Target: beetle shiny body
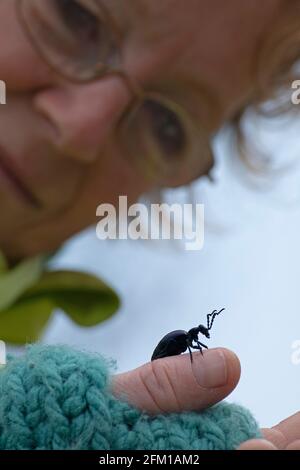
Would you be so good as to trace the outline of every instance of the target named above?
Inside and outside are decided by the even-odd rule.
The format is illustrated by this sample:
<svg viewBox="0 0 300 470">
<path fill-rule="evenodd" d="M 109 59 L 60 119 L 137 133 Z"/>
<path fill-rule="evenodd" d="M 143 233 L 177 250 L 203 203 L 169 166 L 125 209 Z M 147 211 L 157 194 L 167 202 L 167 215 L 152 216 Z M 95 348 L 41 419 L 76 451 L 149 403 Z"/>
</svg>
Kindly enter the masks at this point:
<svg viewBox="0 0 300 470">
<path fill-rule="evenodd" d="M 189 342 L 187 337 L 188 333 L 183 330 L 176 330 L 171 332 L 164 336 L 155 349 L 152 356 L 152 360 L 162 357 L 165 357 L 163 353 L 168 352 L 167 356 L 172 356 L 184 353 L 187 349 Z M 167 347 L 167 352 L 166 350 Z"/>
<path fill-rule="evenodd" d="M 200 342 L 198 337 L 200 333 L 209 339 L 210 337 L 209 331 L 212 327 L 215 317 L 226 309 L 223 309 L 219 311 L 215 310 L 210 314 L 207 315 L 207 327 L 200 325 L 187 331 L 181 330 L 176 330 L 169 333 L 163 337 L 154 350 L 151 361 L 162 358 L 172 356 L 183 354 L 187 350 L 189 351 L 191 362 L 193 361 L 193 358 L 191 349 L 195 349 L 200 351 L 203 355 L 203 348 L 209 349 L 206 345 Z"/>
</svg>

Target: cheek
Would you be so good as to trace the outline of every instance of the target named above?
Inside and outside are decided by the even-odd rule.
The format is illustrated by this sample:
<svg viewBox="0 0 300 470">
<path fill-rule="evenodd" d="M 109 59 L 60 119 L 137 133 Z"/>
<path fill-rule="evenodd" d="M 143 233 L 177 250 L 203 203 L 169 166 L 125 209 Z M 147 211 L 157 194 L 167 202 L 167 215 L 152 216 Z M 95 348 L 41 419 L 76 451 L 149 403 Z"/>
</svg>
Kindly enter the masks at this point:
<svg viewBox="0 0 300 470">
<path fill-rule="evenodd" d="M 109 203 L 118 208 L 120 196 L 127 195 L 129 205 L 136 202 L 139 196 L 145 192 L 150 191 L 151 187 L 130 166 L 116 145 L 112 143 L 104 154 L 100 156 L 98 161 L 87 170 L 81 183 L 67 206 L 61 207 L 53 213 L 49 214 L 44 213 L 38 217 L 34 218 L 28 224 L 28 216 L 26 224 L 11 234 L 1 241 L 1 246 L 7 254 L 13 257 L 31 256 L 37 253 L 54 250 L 71 236 L 91 225 L 95 224 L 99 221 L 96 215 L 97 207 L 103 203 Z M 64 182 L 58 190 L 63 198 Z"/>
<path fill-rule="evenodd" d="M 91 224 L 96 224 L 98 220 L 96 214 L 97 207 L 101 204 L 105 203 L 112 204 L 118 209 L 120 196 L 127 196 L 129 205 L 136 202 L 141 195 L 151 189 L 150 185 L 146 183 L 143 179 L 128 163 L 117 145 L 113 144 L 108 144 L 106 151 L 99 157 L 98 161 L 87 170 L 75 197 L 67 210 L 63 210 L 56 218 L 54 216 L 55 226 L 55 230 L 59 230 L 60 225 L 62 234 L 68 227 L 67 237 Z"/>
<path fill-rule="evenodd" d="M 99 221 L 96 215 L 97 207 L 103 203 L 113 204 L 117 209 L 119 204 L 119 196 L 127 195 L 128 199 L 128 205 L 134 203 L 143 192 L 150 191 L 151 187 L 138 175 L 129 166 L 123 156 L 115 146 L 111 146 L 110 151 L 106 155 L 99 159 L 98 163 L 90 167 L 80 188 L 68 208 L 51 215 L 44 217 L 22 231 L 22 235 L 19 239 L 15 237 L 5 247 L 5 251 L 13 256 L 31 256 L 37 253 L 54 250 L 70 237 L 89 226 L 94 225 Z"/>
<path fill-rule="evenodd" d="M 126 195 L 129 202 L 135 202 L 142 194 L 151 190 L 151 186 L 126 158 L 119 146 L 112 142 L 108 144 L 105 152 L 91 168 L 86 178 L 86 193 L 91 198 L 93 206 L 92 209 L 94 213 L 97 206 L 102 203 L 109 203 L 118 204 L 118 200 L 119 196 Z"/>
</svg>

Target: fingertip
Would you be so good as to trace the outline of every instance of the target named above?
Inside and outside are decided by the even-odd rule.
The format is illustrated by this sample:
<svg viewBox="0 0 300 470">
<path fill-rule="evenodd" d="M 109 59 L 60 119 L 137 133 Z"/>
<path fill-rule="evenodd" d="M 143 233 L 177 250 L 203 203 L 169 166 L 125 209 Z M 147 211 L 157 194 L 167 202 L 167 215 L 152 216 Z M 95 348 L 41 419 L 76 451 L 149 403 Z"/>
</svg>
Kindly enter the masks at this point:
<svg viewBox="0 0 300 470">
<path fill-rule="evenodd" d="M 300 440 L 297 440 L 293 442 L 286 447 L 285 450 L 300 450 Z"/>
<path fill-rule="evenodd" d="M 230 388 L 234 389 L 238 383 L 240 379 L 241 373 L 241 366 L 240 361 L 237 355 L 232 351 L 226 348 L 219 348 L 219 352 L 220 350 L 224 356 L 226 362 L 227 370 L 227 383 Z"/>
<path fill-rule="evenodd" d="M 130 372 L 116 376 L 112 383 L 113 392 L 117 397 L 126 396 L 129 402 L 149 413 L 166 412 L 194 411 L 204 409 L 219 402 L 228 396 L 238 383 L 240 376 L 240 361 L 232 351 L 222 348 L 203 350 L 203 355 L 199 352 L 193 352 L 193 361 L 191 362 L 189 354 L 168 357 L 148 363 Z"/>
<path fill-rule="evenodd" d="M 287 440 L 284 435 L 283 433 L 276 429 L 272 428 L 262 428 L 261 431 L 264 439 L 272 443 L 280 450 L 282 450 L 286 448 L 287 444 Z"/>
<path fill-rule="evenodd" d="M 277 450 L 277 447 L 272 443 L 264 439 L 253 439 L 245 442 L 239 446 L 237 450 L 264 450 Z"/>
</svg>

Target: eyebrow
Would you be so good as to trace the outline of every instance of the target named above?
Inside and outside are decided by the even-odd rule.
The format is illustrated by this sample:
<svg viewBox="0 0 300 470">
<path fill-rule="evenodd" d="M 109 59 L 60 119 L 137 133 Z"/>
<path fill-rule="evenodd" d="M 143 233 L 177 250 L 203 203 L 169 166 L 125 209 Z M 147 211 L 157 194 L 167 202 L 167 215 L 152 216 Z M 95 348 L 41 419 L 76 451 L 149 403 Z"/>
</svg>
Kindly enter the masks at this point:
<svg viewBox="0 0 300 470">
<path fill-rule="evenodd" d="M 128 2 L 133 12 L 138 16 L 142 16 L 147 18 L 150 14 L 150 12 L 151 8 L 149 8 L 150 4 L 149 1 L 141 0 L 129 0 Z"/>
<path fill-rule="evenodd" d="M 167 14 L 168 10 L 169 12 L 170 3 L 173 3 L 173 0 L 163 0 L 163 6 L 161 3 L 157 3 L 158 0 L 93 0 L 97 3 L 104 6 L 116 19 L 120 17 L 120 10 L 126 8 L 126 11 L 129 11 L 132 16 L 143 19 L 143 21 L 150 19 L 154 22 L 156 17 L 161 17 Z"/>
</svg>

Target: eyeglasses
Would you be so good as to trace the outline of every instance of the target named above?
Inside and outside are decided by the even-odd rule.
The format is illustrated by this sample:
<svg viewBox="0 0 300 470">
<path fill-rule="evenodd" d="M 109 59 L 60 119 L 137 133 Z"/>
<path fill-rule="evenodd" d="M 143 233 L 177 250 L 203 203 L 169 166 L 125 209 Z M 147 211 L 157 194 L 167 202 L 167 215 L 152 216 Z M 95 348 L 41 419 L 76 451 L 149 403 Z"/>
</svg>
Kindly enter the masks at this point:
<svg viewBox="0 0 300 470">
<path fill-rule="evenodd" d="M 202 175 L 208 174 L 213 165 L 213 158 L 207 133 L 195 124 L 189 113 L 178 104 L 156 93 L 145 92 L 122 71 L 121 35 L 114 21 L 99 0 L 16 0 L 20 20 L 34 47 L 48 65 L 68 81 L 83 83 L 98 79 L 109 74 L 119 74 L 125 79 L 132 92 L 134 99 L 118 123 L 117 131 L 124 154 L 129 160 L 153 185 L 169 187 L 185 184 Z"/>
</svg>

